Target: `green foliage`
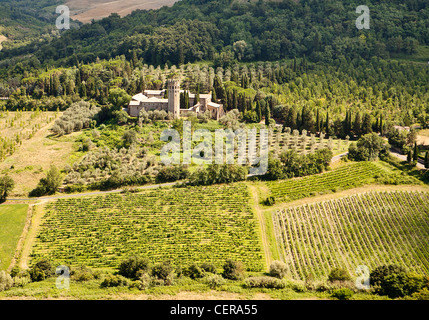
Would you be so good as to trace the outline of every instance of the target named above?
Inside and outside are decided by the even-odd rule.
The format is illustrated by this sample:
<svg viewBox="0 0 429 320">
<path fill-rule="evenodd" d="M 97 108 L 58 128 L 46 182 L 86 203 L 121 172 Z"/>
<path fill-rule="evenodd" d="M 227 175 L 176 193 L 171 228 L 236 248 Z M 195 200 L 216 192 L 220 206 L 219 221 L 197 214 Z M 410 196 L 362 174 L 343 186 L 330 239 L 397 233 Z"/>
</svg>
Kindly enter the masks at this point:
<svg viewBox="0 0 429 320">
<path fill-rule="evenodd" d="M 273 261 L 270 266 L 270 270 L 269 272 L 272 277 L 275 277 L 281 279 L 286 276 L 287 272 L 287 266 L 284 262 L 280 261 Z"/>
<path fill-rule="evenodd" d="M 209 288 L 214 289 L 218 288 L 225 284 L 226 282 L 226 281 L 222 276 L 217 274 L 215 274 L 208 276 L 205 280 L 205 281 L 209 287 Z"/>
<path fill-rule="evenodd" d="M 184 166 L 180 165 L 173 165 L 171 166 L 164 166 L 159 170 L 157 175 L 156 177 L 156 181 L 161 183 L 170 182 L 176 181 L 188 178 L 189 177 L 189 173 L 188 169 Z"/>
<path fill-rule="evenodd" d="M 350 145 L 349 152 L 349 158 L 358 161 L 373 161 L 382 156 L 388 154 L 390 146 L 385 144 L 384 139 L 375 133 L 370 133 L 361 137 L 358 141 L 356 145 L 354 144 Z"/>
<path fill-rule="evenodd" d="M 354 293 L 353 290 L 352 290 L 348 288 L 340 288 L 340 289 L 333 290 L 335 291 L 331 294 L 331 296 L 340 300 L 348 300 L 352 297 Z"/>
<path fill-rule="evenodd" d="M 32 281 L 41 281 L 45 279 L 54 275 L 55 274 L 55 270 L 50 261 L 45 259 L 39 261 L 35 264 L 30 269 L 29 273 Z"/>
<path fill-rule="evenodd" d="M 157 279 L 163 281 L 164 286 L 165 285 L 170 285 L 173 283 L 174 273 L 174 269 L 170 262 L 164 261 L 166 262 L 159 263 L 153 266 L 153 267 L 151 271 L 151 275 Z"/>
<path fill-rule="evenodd" d="M 5 201 L 9 193 L 14 189 L 15 185 L 15 183 L 13 179 L 6 175 L 0 177 L 0 203 Z"/>
<path fill-rule="evenodd" d="M 72 104 L 62 115 L 55 123 L 51 130 L 56 134 L 60 136 L 65 134 L 69 134 L 75 131 L 79 131 L 83 129 L 90 128 L 91 124 L 94 119 L 98 119 L 98 115 L 100 111 L 100 108 L 88 102 L 84 101 L 80 101 Z"/>
<path fill-rule="evenodd" d="M 14 282 L 11 276 L 4 271 L 0 271 L 0 292 L 6 290 L 10 289 L 13 286 Z"/>
<path fill-rule="evenodd" d="M 119 111 L 128 104 L 131 99 L 131 97 L 124 89 L 118 88 L 114 88 L 109 91 L 109 95 L 108 100 L 111 105 L 113 110 Z"/>
<path fill-rule="evenodd" d="M 100 277 L 100 273 L 99 271 L 95 271 L 85 266 L 80 266 L 76 267 L 72 267 L 70 273 L 71 279 L 78 282 L 82 282 L 89 281 L 94 279 L 98 279 Z"/>
<path fill-rule="evenodd" d="M 35 189 L 32 190 L 29 195 L 31 197 L 39 197 L 44 195 L 48 195 L 56 193 L 58 188 L 60 187 L 63 179 L 62 175 L 58 169 L 53 165 L 52 164 L 49 170 L 48 170 L 46 178 L 42 178 L 39 182 Z"/>
<path fill-rule="evenodd" d="M 269 180 L 275 180 L 306 176 L 320 173 L 328 169 L 333 155 L 331 150 L 327 149 L 323 149 L 306 155 L 300 155 L 292 150 L 287 151 L 280 154 L 279 158 L 277 158 L 270 156 L 268 164 L 268 169 L 267 173 L 264 177 Z"/>
<path fill-rule="evenodd" d="M 126 148 L 129 148 L 131 145 L 136 143 L 137 141 L 137 132 L 134 130 L 126 130 L 122 137 L 123 143 Z"/>
<path fill-rule="evenodd" d="M 213 264 L 209 263 L 204 262 L 206 263 L 201 264 L 201 269 L 208 273 L 212 273 L 215 274 L 216 272 L 216 268 Z"/>
<path fill-rule="evenodd" d="M 337 281 L 346 281 L 351 280 L 351 278 L 347 270 L 340 268 L 335 268 L 331 270 L 328 276 L 328 281 L 332 282 Z"/>
<path fill-rule="evenodd" d="M 110 274 L 106 276 L 100 285 L 100 287 L 104 288 L 111 287 L 127 287 L 129 284 L 130 283 L 128 279 L 120 275 L 114 275 Z"/>
<path fill-rule="evenodd" d="M 211 164 L 206 168 L 202 168 L 198 169 L 190 175 L 188 184 L 193 185 L 207 185 L 223 183 L 230 183 L 247 180 L 248 168 L 245 166 L 240 165 L 224 164 L 219 165 L 217 164 Z"/>
<path fill-rule="evenodd" d="M 248 288 L 265 288 L 282 289 L 286 287 L 286 283 L 279 279 L 271 277 L 265 276 L 260 276 L 258 277 L 250 277 L 245 279 L 244 282 L 244 286 Z"/>
<path fill-rule="evenodd" d="M 195 279 L 204 277 L 205 273 L 205 272 L 201 267 L 196 264 L 191 264 L 193 265 L 188 266 L 183 272 L 184 275 L 190 277 L 191 279 Z"/>
<path fill-rule="evenodd" d="M 137 277 L 137 273 L 140 271 L 147 272 L 150 270 L 150 261 L 146 258 L 145 258 L 133 256 L 121 262 L 119 266 L 119 274 L 127 278 L 134 279 L 138 278 Z"/>
<path fill-rule="evenodd" d="M 264 205 L 269 206 L 273 206 L 275 203 L 275 197 L 271 196 L 270 196 L 266 198 L 263 202 Z"/>
<path fill-rule="evenodd" d="M 245 274 L 245 267 L 243 263 L 238 261 L 228 260 L 227 260 L 225 264 L 223 266 L 223 271 L 222 276 L 227 279 L 234 280 L 240 280 L 244 278 Z"/>
<path fill-rule="evenodd" d="M 391 298 L 395 298 L 407 296 L 419 291 L 426 285 L 426 277 L 413 273 L 407 273 L 404 267 L 393 265 L 383 265 L 374 269 L 370 274 L 371 285 L 375 293 L 381 295 L 386 295 Z"/>
</svg>

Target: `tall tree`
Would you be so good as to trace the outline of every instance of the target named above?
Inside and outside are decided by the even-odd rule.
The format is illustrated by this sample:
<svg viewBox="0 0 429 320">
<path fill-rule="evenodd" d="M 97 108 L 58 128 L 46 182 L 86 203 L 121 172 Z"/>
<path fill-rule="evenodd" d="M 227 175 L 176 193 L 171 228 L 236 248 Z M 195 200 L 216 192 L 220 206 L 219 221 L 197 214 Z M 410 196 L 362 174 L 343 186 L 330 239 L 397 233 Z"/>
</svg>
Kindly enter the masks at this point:
<svg viewBox="0 0 429 320">
<path fill-rule="evenodd" d="M 357 112 L 355 116 L 355 120 L 353 126 L 353 131 L 355 135 L 360 136 L 362 132 L 361 130 L 362 126 L 362 121 L 361 116 L 359 112 Z"/>
<path fill-rule="evenodd" d="M 15 185 L 15 183 L 13 180 L 13 179 L 6 175 L 7 176 L 0 177 L 0 203 L 5 201 L 8 195 L 13 189 Z"/>
<path fill-rule="evenodd" d="M 316 132 L 320 133 L 319 132 L 321 131 L 320 120 L 320 113 L 319 109 L 317 109 L 316 118 Z"/>
<path fill-rule="evenodd" d="M 366 113 L 365 114 L 362 123 L 362 130 L 361 128 L 362 134 L 367 134 L 372 132 L 372 122 L 370 114 Z"/>
<path fill-rule="evenodd" d="M 268 105 L 265 108 L 265 125 L 268 126 L 269 126 L 271 116 L 270 113 L 270 109 Z"/>
<path fill-rule="evenodd" d="M 419 151 L 419 149 L 417 144 L 415 141 L 414 145 L 413 156 L 413 161 L 418 161 Z"/>
<path fill-rule="evenodd" d="M 424 165 L 426 169 L 429 169 L 429 151 L 427 151 L 425 155 L 424 164 Z"/>
</svg>

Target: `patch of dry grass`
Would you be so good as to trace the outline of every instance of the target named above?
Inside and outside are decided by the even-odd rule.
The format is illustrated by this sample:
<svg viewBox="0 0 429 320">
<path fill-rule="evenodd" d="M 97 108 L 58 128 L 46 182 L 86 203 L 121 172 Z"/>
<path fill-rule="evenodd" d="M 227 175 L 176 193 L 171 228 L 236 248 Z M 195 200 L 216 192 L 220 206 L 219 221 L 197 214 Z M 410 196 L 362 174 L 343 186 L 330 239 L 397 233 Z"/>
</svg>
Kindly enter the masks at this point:
<svg viewBox="0 0 429 320">
<path fill-rule="evenodd" d="M 67 0 L 66 5 L 70 7 L 72 19 L 78 20 L 84 23 L 88 23 L 93 19 L 98 20 L 108 16 L 112 13 L 118 13 L 121 17 L 129 14 L 133 11 L 139 9 L 158 9 L 164 6 L 170 6 L 179 0 L 123 0 L 119 1 L 105 0 L 94 0 L 89 3 L 85 0 Z"/>
</svg>

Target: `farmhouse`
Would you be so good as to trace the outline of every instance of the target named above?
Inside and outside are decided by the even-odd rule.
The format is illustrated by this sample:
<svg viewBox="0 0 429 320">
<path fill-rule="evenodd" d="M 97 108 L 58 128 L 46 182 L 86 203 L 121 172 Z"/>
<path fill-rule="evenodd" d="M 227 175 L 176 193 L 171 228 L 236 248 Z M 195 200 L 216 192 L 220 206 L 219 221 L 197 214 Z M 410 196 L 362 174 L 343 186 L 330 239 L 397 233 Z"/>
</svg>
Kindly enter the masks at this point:
<svg viewBox="0 0 429 320">
<path fill-rule="evenodd" d="M 189 93 L 189 104 L 191 107 L 187 109 L 180 109 L 180 94 L 185 92 L 184 90 L 180 90 L 180 82 L 177 80 L 168 80 L 168 87 L 167 98 L 165 98 L 166 93 L 165 90 L 146 90 L 142 93 L 133 96 L 128 106 L 128 112 L 130 116 L 137 117 L 142 109 L 146 111 L 161 110 L 172 113 L 175 119 L 192 115 L 195 115 L 199 113 L 209 111 L 212 119 L 217 120 L 224 115 L 223 105 L 212 102 L 212 94 L 199 94 L 199 101 L 195 102 L 196 94 Z"/>
</svg>

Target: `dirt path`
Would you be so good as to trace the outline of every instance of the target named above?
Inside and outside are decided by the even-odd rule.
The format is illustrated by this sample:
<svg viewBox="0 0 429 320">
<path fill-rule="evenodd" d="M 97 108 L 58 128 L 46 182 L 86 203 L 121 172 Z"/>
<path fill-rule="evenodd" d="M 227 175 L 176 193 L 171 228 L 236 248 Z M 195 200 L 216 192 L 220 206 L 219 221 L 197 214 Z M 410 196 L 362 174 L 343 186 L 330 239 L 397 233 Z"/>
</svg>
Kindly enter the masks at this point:
<svg viewBox="0 0 429 320">
<path fill-rule="evenodd" d="M 263 247 L 267 270 L 267 272 L 272 261 L 268 238 L 267 237 L 267 228 L 265 224 L 265 219 L 263 211 L 259 203 L 260 201 L 258 192 L 258 188 L 254 185 L 249 185 L 256 215 L 259 223 L 261 234 L 262 243 Z"/>
<path fill-rule="evenodd" d="M 28 261 L 37 233 L 38 228 L 40 225 L 43 214 L 44 205 L 48 201 L 43 201 L 39 203 L 31 205 L 31 215 L 29 219 L 30 220 L 26 222 L 26 226 L 24 229 L 22 237 L 22 244 L 20 238 L 20 245 L 18 245 L 17 252 L 18 258 L 19 256 L 18 263 L 19 267 L 23 269 L 28 269 Z M 28 229 L 27 227 L 28 222 Z"/>
<path fill-rule="evenodd" d="M 15 251 L 14 257 L 12 259 L 9 267 L 6 272 L 10 272 L 13 267 L 19 262 L 21 254 L 21 251 L 25 241 L 25 239 L 28 233 L 28 231 L 31 226 L 31 222 L 33 214 L 33 208 L 35 204 L 29 204 L 25 223 L 23 231 L 18 241 L 17 247 Z"/>
</svg>

